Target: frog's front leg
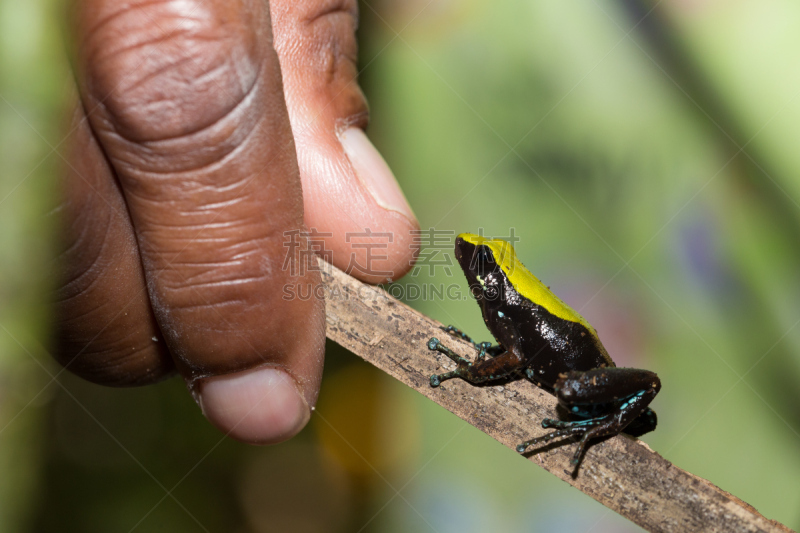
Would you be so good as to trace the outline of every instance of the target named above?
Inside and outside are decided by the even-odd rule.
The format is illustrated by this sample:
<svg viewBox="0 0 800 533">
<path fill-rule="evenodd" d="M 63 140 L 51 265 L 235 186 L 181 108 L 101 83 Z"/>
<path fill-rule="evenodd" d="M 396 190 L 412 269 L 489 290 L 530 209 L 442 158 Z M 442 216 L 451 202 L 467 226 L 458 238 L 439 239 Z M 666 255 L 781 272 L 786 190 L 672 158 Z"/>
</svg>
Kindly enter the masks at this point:
<svg viewBox="0 0 800 533">
<path fill-rule="evenodd" d="M 655 429 L 655 413 L 647 407 L 660 390 L 660 381 L 655 373 L 645 370 L 613 367 L 589 370 L 585 372 L 571 372 L 560 377 L 554 388 L 560 404 L 573 414 L 586 419 L 568 422 L 546 419 L 542 422 L 542 426 L 556 428 L 555 432 L 523 443 L 517 447 L 517 451 L 524 452 L 529 446 L 558 437 L 578 434 L 582 437 L 571 464 L 577 464 L 589 441 L 596 438 L 620 433 L 636 419 L 637 425 L 637 434 L 639 435 Z"/>
<path fill-rule="evenodd" d="M 461 330 L 452 325 L 447 325 L 449 326 L 439 328 L 447 333 L 455 337 L 460 338 L 469 342 L 478 350 L 478 355 L 476 358 L 476 363 L 484 360 L 486 356 L 495 357 L 506 350 L 499 344 L 493 344 L 490 342 L 476 342 L 471 337 Z"/>
<path fill-rule="evenodd" d="M 457 377 L 461 378 L 473 384 L 477 384 L 496 379 L 502 378 L 524 367 L 524 360 L 512 351 L 507 351 L 489 360 L 480 360 L 473 363 L 460 356 L 445 346 L 437 338 L 431 338 L 428 343 L 428 348 L 443 353 L 458 364 L 456 370 L 444 374 L 432 375 L 430 379 L 431 386 L 436 387 L 443 381 Z"/>
<path fill-rule="evenodd" d="M 479 345 L 472 338 L 463 331 L 459 329 L 452 325 L 440 327 L 443 331 L 455 337 L 457 337 L 467 341 L 471 343 L 477 347 Z"/>
</svg>

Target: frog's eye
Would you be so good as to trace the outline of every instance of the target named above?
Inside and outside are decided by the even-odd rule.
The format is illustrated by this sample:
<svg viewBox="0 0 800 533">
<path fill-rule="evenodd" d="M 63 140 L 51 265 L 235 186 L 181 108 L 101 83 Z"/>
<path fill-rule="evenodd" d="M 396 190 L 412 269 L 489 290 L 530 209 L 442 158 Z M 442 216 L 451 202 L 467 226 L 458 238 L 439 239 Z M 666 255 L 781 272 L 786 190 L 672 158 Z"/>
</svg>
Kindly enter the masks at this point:
<svg viewBox="0 0 800 533">
<path fill-rule="evenodd" d="M 496 264 L 492 252 L 485 246 L 477 246 L 473 253 L 470 268 L 474 273 L 480 276 L 484 276 L 494 271 Z"/>
<path fill-rule="evenodd" d="M 491 268 L 492 264 L 494 263 L 494 259 L 492 254 L 487 247 L 483 246 L 479 246 L 476 250 L 476 264 L 480 269 L 480 267 L 487 268 L 487 267 Z"/>
</svg>

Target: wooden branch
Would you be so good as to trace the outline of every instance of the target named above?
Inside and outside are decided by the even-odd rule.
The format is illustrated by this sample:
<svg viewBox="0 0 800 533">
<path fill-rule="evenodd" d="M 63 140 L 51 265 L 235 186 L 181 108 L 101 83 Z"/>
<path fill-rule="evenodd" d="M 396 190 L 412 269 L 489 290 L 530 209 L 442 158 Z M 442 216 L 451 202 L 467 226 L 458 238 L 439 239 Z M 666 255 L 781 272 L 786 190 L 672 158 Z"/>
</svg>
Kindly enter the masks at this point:
<svg viewBox="0 0 800 533">
<path fill-rule="evenodd" d="M 541 419 L 555 416 L 556 398 L 524 379 L 501 386 L 474 386 L 459 379 L 449 380 L 436 389 L 429 385 L 430 375 L 454 368 L 454 364 L 444 355 L 428 350 L 426 344 L 430 337 L 446 338 L 448 345 L 461 354 L 474 355 L 474 348 L 468 343 L 448 336 L 438 329 L 441 325 L 391 297 L 384 290 L 363 284 L 326 263 L 320 262 L 323 267 L 322 277 L 327 289 L 327 334 L 329 338 L 430 399 L 510 448 L 527 439 L 550 431 L 541 429 Z M 623 435 L 590 445 L 575 478 L 569 461 L 575 445 L 549 446 L 543 451 L 528 458 L 607 507 L 650 531 L 665 532 L 720 531 L 727 532 L 791 532 L 788 528 L 759 514 L 756 509 L 705 480 L 674 466 L 642 442 Z"/>
</svg>

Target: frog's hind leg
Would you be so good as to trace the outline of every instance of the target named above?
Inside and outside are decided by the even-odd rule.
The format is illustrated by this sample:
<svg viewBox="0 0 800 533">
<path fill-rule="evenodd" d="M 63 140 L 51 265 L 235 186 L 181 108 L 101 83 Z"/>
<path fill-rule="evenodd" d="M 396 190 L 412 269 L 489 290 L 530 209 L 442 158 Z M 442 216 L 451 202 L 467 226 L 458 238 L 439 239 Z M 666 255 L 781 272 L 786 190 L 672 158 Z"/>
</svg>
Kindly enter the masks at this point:
<svg viewBox="0 0 800 533">
<path fill-rule="evenodd" d="M 589 441 L 593 439 L 609 436 L 616 435 L 622 432 L 637 418 L 648 410 L 654 415 L 656 414 L 647 407 L 656 395 L 658 391 L 657 389 L 639 391 L 630 397 L 620 406 L 619 411 L 612 416 L 607 417 L 606 421 L 587 430 L 584 434 L 570 463 L 576 466 L 579 462 Z"/>
<path fill-rule="evenodd" d="M 461 378 L 473 384 L 477 384 L 505 377 L 517 370 L 523 365 L 522 359 L 512 352 L 508 351 L 488 360 L 477 360 L 473 363 L 460 356 L 445 346 L 437 338 L 432 338 L 428 343 L 428 348 L 444 354 L 458 364 L 457 368 L 453 371 L 442 374 L 432 375 L 430 379 L 431 386 L 436 387 L 443 381 L 457 377 Z"/>
<path fill-rule="evenodd" d="M 521 444 L 516 449 L 521 453 L 534 444 L 551 439 L 557 436 L 582 435 L 571 462 L 574 466 L 578 464 L 590 440 L 625 432 L 637 436 L 645 433 L 655 428 L 656 421 L 655 412 L 647 407 L 660 390 L 660 381 L 654 373 L 644 370 L 612 367 L 579 372 L 572 372 L 560 378 L 554 388 L 562 406 L 567 407 L 572 414 L 586 418 L 574 421 L 565 421 L 546 419 L 541 423 L 543 427 L 557 429 L 553 433 Z M 591 417 L 600 412 L 604 413 L 599 416 Z"/>
</svg>

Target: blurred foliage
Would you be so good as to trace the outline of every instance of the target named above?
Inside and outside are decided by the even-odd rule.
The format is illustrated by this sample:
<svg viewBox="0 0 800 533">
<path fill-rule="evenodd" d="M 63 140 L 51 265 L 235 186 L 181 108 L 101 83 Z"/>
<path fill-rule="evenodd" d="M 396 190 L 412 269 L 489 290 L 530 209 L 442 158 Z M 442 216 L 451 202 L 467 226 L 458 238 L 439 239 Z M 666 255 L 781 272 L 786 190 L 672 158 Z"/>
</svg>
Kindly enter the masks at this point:
<svg viewBox="0 0 800 533">
<path fill-rule="evenodd" d="M 655 403 L 660 428 L 643 439 L 666 458 L 751 503 L 768 517 L 800 529 L 800 269 L 800 152 L 793 147 L 800 131 L 800 75 L 795 67 L 800 48 L 800 8 L 788 2 L 660 2 L 595 0 L 480 3 L 472 0 L 377 0 L 361 4 L 362 83 L 372 105 L 371 135 L 395 171 L 424 229 L 518 236 L 517 250 L 525 264 L 594 325 L 617 363 L 656 370 L 665 384 Z M 288 444 L 256 449 L 225 439 L 209 426 L 178 380 L 136 390 L 106 390 L 60 373 L 47 354 L 47 317 L 40 304 L 46 292 L 49 231 L 39 215 L 50 207 L 63 135 L 61 118 L 71 89 L 61 45 L 59 4 L 54 0 L 0 1 L 0 472 L 0 531 L 440 531 L 637 531 L 636 527 L 338 347 L 330 345 L 320 402 L 308 428 Z M 427 297 L 408 302 L 425 313 L 488 340 L 478 308 L 466 298 Z M 467 288 L 455 267 L 422 268 L 400 286 Z"/>
<path fill-rule="evenodd" d="M 42 16 L 53 8 L 48 0 L 18 3 L 1 0 L 0 5 L 0 473 L 0 531 L 21 531 L 34 507 L 35 495 L 40 483 L 45 434 L 43 424 L 56 388 L 48 373 L 55 372 L 53 363 L 40 355 L 42 342 L 47 342 L 48 326 L 46 310 L 42 305 L 47 289 L 46 271 L 49 258 L 49 229 L 41 215 L 52 204 L 51 192 L 57 163 L 51 143 L 60 136 L 58 119 L 63 103 L 66 70 L 60 59 L 60 45 L 53 19 Z"/>
</svg>

